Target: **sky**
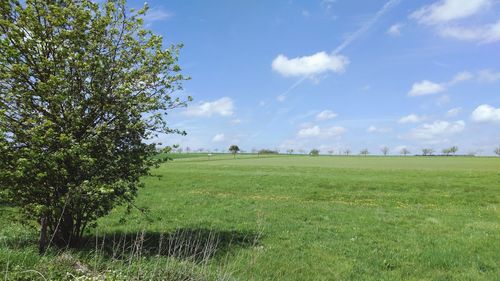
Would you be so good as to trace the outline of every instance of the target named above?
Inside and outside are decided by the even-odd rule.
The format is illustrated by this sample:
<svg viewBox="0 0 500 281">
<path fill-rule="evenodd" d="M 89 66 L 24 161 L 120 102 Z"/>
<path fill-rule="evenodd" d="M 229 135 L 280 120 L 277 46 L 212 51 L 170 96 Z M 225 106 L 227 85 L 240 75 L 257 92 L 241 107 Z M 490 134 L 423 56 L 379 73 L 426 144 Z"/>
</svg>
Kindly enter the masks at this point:
<svg viewBox="0 0 500 281">
<path fill-rule="evenodd" d="M 186 130 L 187 136 L 161 135 L 158 140 L 165 145 L 179 144 L 184 147 L 225 151 L 232 143 L 247 151 L 261 148 L 302 151 L 318 148 L 322 153 L 339 153 L 349 149 L 355 154 L 366 147 L 372 154 L 381 154 L 381 147 L 388 146 L 391 154 L 397 154 L 405 147 L 415 154 L 426 148 L 441 149 L 456 145 L 460 154 L 492 155 L 494 148 L 500 146 L 500 0 L 430 0 L 426 1 L 394 0 L 308 0 L 244 1 L 222 0 L 204 1 L 155 0 L 147 2 L 151 9 L 145 19 L 146 27 L 163 36 L 165 45 L 183 43 L 179 65 L 192 80 L 184 82 L 184 90 L 175 94 L 194 98 L 187 108 L 177 109 L 168 114 L 167 120 L 172 128 Z M 129 1 L 130 7 L 140 7 L 144 2 Z"/>
</svg>

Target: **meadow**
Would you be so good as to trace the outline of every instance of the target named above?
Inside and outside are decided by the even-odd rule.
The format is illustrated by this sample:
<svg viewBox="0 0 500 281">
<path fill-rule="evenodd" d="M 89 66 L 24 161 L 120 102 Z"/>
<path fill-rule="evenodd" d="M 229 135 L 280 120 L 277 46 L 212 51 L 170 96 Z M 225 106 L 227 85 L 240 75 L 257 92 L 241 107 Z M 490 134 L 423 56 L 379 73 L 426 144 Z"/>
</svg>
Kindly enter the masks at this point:
<svg viewBox="0 0 500 281">
<path fill-rule="evenodd" d="M 144 178 L 145 188 L 140 190 L 136 205 L 141 211 L 134 209 L 126 216 L 124 207 L 99 220 L 98 227 L 88 232 L 88 246 L 78 250 L 62 251 L 53 249 L 43 256 L 38 256 L 35 243 L 37 238 L 36 229 L 16 223 L 17 210 L 5 204 L 0 205 L 0 276 L 7 280 L 55 280 L 91 277 L 109 280 L 145 279 L 156 280 L 475 280 L 500 280 L 500 157 L 368 157 L 276 155 L 270 156 L 238 155 L 236 159 L 226 154 L 206 155 L 182 155 L 154 170 L 152 176 Z"/>
</svg>

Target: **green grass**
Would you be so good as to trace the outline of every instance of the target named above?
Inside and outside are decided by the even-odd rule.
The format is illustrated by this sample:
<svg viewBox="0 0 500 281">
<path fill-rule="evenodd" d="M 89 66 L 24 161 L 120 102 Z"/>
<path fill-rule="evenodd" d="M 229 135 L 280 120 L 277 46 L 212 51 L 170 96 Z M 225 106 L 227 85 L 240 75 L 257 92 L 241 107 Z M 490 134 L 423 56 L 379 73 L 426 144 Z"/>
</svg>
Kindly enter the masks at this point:
<svg viewBox="0 0 500 281">
<path fill-rule="evenodd" d="M 217 238 L 216 252 L 207 259 L 203 265 L 197 264 L 190 271 L 203 271 L 204 276 L 220 277 L 216 272 L 223 272 L 238 280 L 500 280 L 500 158 L 458 157 L 413 157 L 269 156 L 243 155 L 233 160 L 231 155 L 216 154 L 209 159 L 206 153 L 189 157 L 177 157 L 153 172 L 160 177 L 144 178 L 146 188 L 140 191 L 136 205 L 149 208 L 147 218 L 136 210 L 124 223 L 120 221 L 125 211 L 119 209 L 99 221 L 98 237 L 127 234 L 133 235 L 142 231 L 154 241 L 159 236 L 174 233 L 195 233 L 196 239 L 205 241 L 212 235 Z M 37 234 L 9 221 L 15 210 L 3 206 L 0 222 L 0 277 L 8 263 L 11 274 L 32 268 L 49 275 L 53 272 L 74 271 L 74 261 L 55 269 L 47 266 L 61 258 L 61 254 L 53 253 L 40 258 L 33 247 L 17 241 L 32 241 Z M 95 272 L 111 269 L 135 274 L 152 268 L 159 263 L 169 263 L 182 268 L 186 262 L 183 256 L 145 255 L 131 266 L 102 258 L 96 265 Z M 95 259 L 101 259 L 101 251 L 97 256 L 84 252 L 71 252 L 72 257 L 91 267 Z M 20 278 L 30 273 L 19 273 Z"/>
</svg>

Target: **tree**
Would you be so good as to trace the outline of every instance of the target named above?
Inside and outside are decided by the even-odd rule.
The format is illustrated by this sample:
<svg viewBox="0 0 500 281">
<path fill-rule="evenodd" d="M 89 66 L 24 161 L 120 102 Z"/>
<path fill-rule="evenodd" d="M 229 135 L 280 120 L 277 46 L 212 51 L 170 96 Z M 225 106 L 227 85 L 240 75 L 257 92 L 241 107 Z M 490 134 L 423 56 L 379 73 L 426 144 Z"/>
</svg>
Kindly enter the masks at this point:
<svg viewBox="0 0 500 281">
<path fill-rule="evenodd" d="M 288 149 L 287 152 L 287 154 L 293 154 L 294 152 L 294 150 L 292 149 Z"/>
<path fill-rule="evenodd" d="M 441 152 L 447 156 L 451 155 L 449 154 L 453 154 L 455 155 L 458 150 L 458 147 L 456 146 L 452 146 L 452 147 L 441 150 L 443 151 Z"/>
<path fill-rule="evenodd" d="M 457 146 L 453 146 L 449 149 L 452 154 L 455 155 L 458 150 L 458 147 Z"/>
<path fill-rule="evenodd" d="M 432 156 L 433 152 L 434 154 L 434 149 L 430 148 L 425 148 L 421 150 L 423 151 L 422 152 L 424 156 Z"/>
<path fill-rule="evenodd" d="M 344 152 L 345 155 L 348 156 L 350 155 L 351 151 L 350 149 L 345 149 Z"/>
<path fill-rule="evenodd" d="M 381 151 L 385 157 L 389 152 L 389 148 L 386 146 L 385 146 L 381 148 Z"/>
<path fill-rule="evenodd" d="M 500 146 L 496 148 L 495 147 L 494 153 L 495 151 L 495 155 L 496 153 L 499 157 L 500 155 Z"/>
<path fill-rule="evenodd" d="M 367 148 L 365 148 L 361 150 L 360 153 L 361 155 L 366 156 L 370 153 L 369 152 Z"/>
<path fill-rule="evenodd" d="M 232 153 L 234 158 L 236 157 L 236 155 L 240 150 L 240 148 L 236 145 L 231 145 L 228 150 Z"/>
<path fill-rule="evenodd" d="M 330 150 L 329 149 L 328 154 L 333 155 L 334 154 L 334 150 Z"/>
<path fill-rule="evenodd" d="M 411 153 L 407 148 L 403 148 L 400 150 L 400 154 L 403 154 L 405 156 L 409 154 L 410 153 Z"/>
<path fill-rule="evenodd" d="M 77 244 L 87 228 L 95 223 L 98 218 L 107 214 L 116 206 L 125 204 L 131 207 L 140 185 L 139 179 L 162 160 L 155 156 L 155 144 L 144 141 L 155 137 L 157 133 L 185 133 L 167 127 L 164 113 L 175 107 L 185 106 L 187 101 L 173 96 L 183 80 L 178 63 L 179 46 L 163 47 L 162 38 L 143 28 L 143 16 L 148 10 L 147 6 L 135 12 L 126 12 L 125 0 L 109 0 L 101 5 L 89 0 L 24 0 L 6 0 L 0 2 L 0 140 L 0 187 L 9 201 L 19 207 L 26 221 L 35 220 L 41 224 L 39 246 L 41 253 L 46 249 L 47 230 L 53 244 L 59 246 L 73 246 Z"/>
<path fill-rule="evenodd" d="M 313 148 L 309 153 L 310 156 L 318 156 L 320 152 L 318 149 Z"/>
</svg>

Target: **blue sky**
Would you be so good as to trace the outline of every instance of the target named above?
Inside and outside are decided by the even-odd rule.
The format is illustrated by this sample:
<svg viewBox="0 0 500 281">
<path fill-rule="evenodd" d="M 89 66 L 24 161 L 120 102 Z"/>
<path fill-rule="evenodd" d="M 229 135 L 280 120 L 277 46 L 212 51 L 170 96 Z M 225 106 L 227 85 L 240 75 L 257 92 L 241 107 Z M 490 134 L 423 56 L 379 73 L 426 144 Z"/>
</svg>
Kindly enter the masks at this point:
<svg viewBox="0 0 500 281">
<path fill-rule="evenodd" d="M 200 1 L 155 1 L 147 2 L 151 8 L 145 20 L 148 27 L 163 36 L 166 44 L 184 43 L 180 60 L 183 73 L 192 77 L 181 94 L 195 97 L 189 108 L 176 110 L 168 115 L 170 126 L 188 131 L 186 136 L 167 135 L 159 137 L 165 145 L 178 143 L 184 147 L 226 150 L 230 143 L 248 151 L 254 148 L 308 150 L 318 147 L 324 154 L 332 150 L 337 153 L 349 148 L 354 154 L 366 147 L 374 154 L 380 153 L 380 147 L 388 146 L 395 155 L 405 146 L 413 153 L 419 153 L 421 148 L 431 147 L 438 151 L 457 144 L 460 153 L 474 152 L 483 155 L 491 155 L 495 146 L 500 146 L 500 2 L 496 0 L 432 0 L 428 1 L 390 0 L 357 1 L 337 0 L 232 1 L 228 0 Z M 143 2 L 131 1 L 130 6 L 140 6 Z"/>
</svg>

